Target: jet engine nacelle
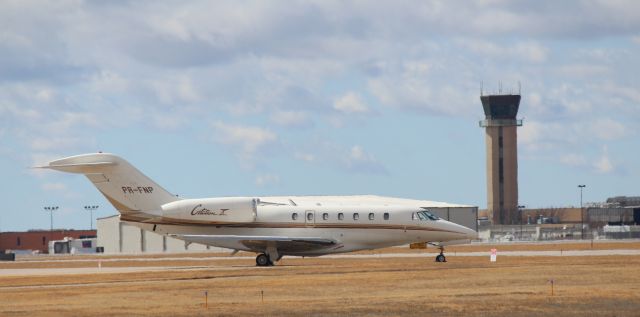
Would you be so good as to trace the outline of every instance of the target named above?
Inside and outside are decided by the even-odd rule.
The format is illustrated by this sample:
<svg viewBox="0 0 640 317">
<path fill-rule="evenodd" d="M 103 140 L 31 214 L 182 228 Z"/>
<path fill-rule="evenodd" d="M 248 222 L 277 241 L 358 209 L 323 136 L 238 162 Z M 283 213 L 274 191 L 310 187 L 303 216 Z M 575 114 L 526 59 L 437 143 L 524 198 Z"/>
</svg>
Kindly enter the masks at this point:
<svg viewBox="0 0 640 317">
<path fill-rule="evenodd" d="M 201 222 L 253 222 L 256 218 L 257 206 L 258 200 L 253 198 L 247 198 L 243 197 L 235 198 L 218 198 L 196 199 L 188 199 L 171 202 L 161 206 L 163 217 Z"/>
</svg>

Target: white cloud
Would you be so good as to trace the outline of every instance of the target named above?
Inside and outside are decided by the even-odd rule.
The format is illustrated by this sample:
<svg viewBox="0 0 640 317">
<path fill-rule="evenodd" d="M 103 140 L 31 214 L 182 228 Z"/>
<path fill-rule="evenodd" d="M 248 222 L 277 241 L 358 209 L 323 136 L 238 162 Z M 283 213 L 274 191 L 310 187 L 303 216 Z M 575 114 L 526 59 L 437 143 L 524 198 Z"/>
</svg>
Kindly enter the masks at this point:
<svg viewBox="0 0 640 317">
<path fill-rule="evenodd" d="M 44 88 L 42 89 L 36 93 L 35 98 L 37 101 L 45 103 L 50 102 L 54 100 L 55 96 L 55 91 L 52 89 L 48 88 Z"/>
<path fill-rule="evenodd" d="M 227 124 L 219 121 L 212 124 L 216 131 L 216 140 L 221 143 L 232 145 L 238 145 L 246 152 L 254 152 L 259 148 L 277 141 L 277 135 L 269 130 L 257 127 Z"/>
<path fill-rule="evenodd" d="M 212 124 L 215 131 L 214 138 L 216 142 L 230 146 L 236 149 L 237 153 L 242 160 L 246 164 L 252 165 L 257 158 L 263 158 L 258 155 L 269 151 L 270 147 L 276 147 L 278 140 L 277 135 L 270 130 L 258 127 L 239 125 L 229 124 L 219 121 Z"/>
<path fill-rule="evenodd" d="M 308 142 L 295 151 L 293 155 L 294 159 L 310 164 L 321 166 L 327 166 L 345 172 L 356 174 L 368 174 L 372 175 L 379 174 L 387 174 L 389 170 L 374 155 L 369 152 L 361 145 L 355 145 L 348 147 L 330 141 L 314 139 Z"/>
<path fill-rule="evenodd" d="M 316 158 L 313 154 L 307 153 L 297 152 L 294 154 L 294 158 L 303 161 L 308 162 L 312 162 L 316 160 Z"/>
<path fill-rule="evenodd" d="M 621 97 L 625 98 L 629 101 L 634 104 L 633 106 L 637 109 L 640 102 L 640 90 L 636 88 L 621 85 L 617 85 L 611 82 L 607 82 L 598 88 L 607 93 L 617 98 Z"/>
<path fill-rule="evenodd" d="M 609 141 L 618 139 L 626 136 L 628 130 L 625 125 L 619 122 L 609 118 L 598 118 L 593 122 L 588 124 L 591 129 L 591 133 L 599 139 Z"/>
<path fill-rule="evenodd" d="M 473 94 L 478 91 L 476 87 L 470 88 L 470 83 L 468 82 L 461 86 L 456 86 L 440 80 L 453 70 L 441 68 L 436 72 L 430 67 L 416 67 L 415 61 L 406 61 L 396 65 L 387 65 L 382 70 L 384 74 L 368 79 L 368 90 L 381 104 L 410 112 L 451 116 L 469 116 L 474 114 L 478 109 L 477 95 Z M 425 64 L 424 60 L 418 63 Z"/>
<path fill-rule="evenodd" d="M 545 150 L 566 150 L 567 146 L 575 147 L 582 146 L 592 146 L 602 141 L 609 141 L 618 140 L 628 135 L 628 130 L 624 124 L 610 118 L 600 118 L 593 120 L 575 120 L 571 122 L 556 121 L 552 122 L 540 121 L 525 121 L 522 128 L 518 130 L 519 138 L 519 142 L 528 150 L 534 151 Z"/>
<path fill-rule="evenodd" d="M 549 49 L 542 44 L 534 41 L 518 42 L 513 44 L 503 45 L 487 40 L 475 38 L 466 38 L 462 39 L 458 39 L 457 43 L 464 48 L 468 49 L 485 57 L 488 57 L 494 59 L 503 63 L 512 60 L 519 60 L 534 63 L 541 63 L 547 60 Z"/>
<path fill-rule="evenodd" d="M 42 189 L 46 191 L 60 192 L 61 191 L 67 191 L 68 189 L 67 185 L 66 185 L 63 183 L 45 183 L 42 185 Z"/>
<path fill-rule="evenodd" d="M 275 111 L 270 117 L 270 121 L 282 126 L 293 127 L 304 127 L 310 124 L 307 112 L 299 111 Z"/>
<path fill-rule="evenodd" d="M 614 170 L 614 167 L 609 157 L 608 150 L 609 149 L 605 146 L 604 145 L 601 157 L 594 163 L 594 166 L 597 172 L 602 173 L 608 173 Z"/>
<path fill-rule="evenodd" d="M 14 117 L 22 124 L 30 124 L 36 121 L 42 117 L 41 113 L 35 109 L 29 108 L 23 108 L 11 103 L 4 104 L 0 104 L 0 114 L 4 114 L 5 118 L 10 117 Z"/>
<path fill-rule="evenodd" d="M 547 58 L 549 49 L 540 43 L 531 41 L 532 42 L 523 42 L 516 44 L 511 53 L 516 56 L 520 56 L 526 60 L 536 63 L 541 63 L 547 61 Z"/>
<path fill-rule="evenodd" d="M 609 67 L 601 65 L 585 64 L 571 64 L 558 67 L 558 72 L 563 75 L 580 78 L 594 76 L 604 76 L 608 74 L 611 70 Z"/>
<path fill-rule="evenodd" d="M 91 113 L 83 112 L 63 112 L 59 117 L 54 119 L 45 126 L 47 126 L 47 130 L 53 133 L 67 132 L 76 128 L 83 127 L 95 127 L 99 126 L 100 121 L 95 114 Z"/>
<path fill-rule="evenodd" d="M 255 184 L 262 187 L 266 186 L 275 185 L 279 184 L 280 180 L 280 176 L 273 174 L 261 174 L 256 177 Z"/>
<path fill-rule="evenodd" d="M 83 138 L 66 136 L 62 137 L 58 136 L 43 136 L 32 138 L 29 145 L 32 150 L 41 152 L 52 151 L 62 151 L 72 149 L 80 145 L 87 143 L 87 140 Z"/>
<path fill-rule="evenodd" d="M 179 113 L 173 113 L 157 112 L 149 116 L 153 119 L 152 120 L 153 126 L 159 129 L 164 130 L 175 130 L 184 126 L 189 123 L 189 119 L 183 115 L 185 114 Z"/>
<path fill-rule="evenodd" d="M 167 78 L 154 80 L 149 83 L 155 93 L 158 100 L 162 103 L 170 105 L 175 104 L 193 103 L 201 100 L 201 97 L 190 77 L 183 76 L 179 78 Z"/>
<path fill-rule="evenodd" d="M 359 145 L 353 145 L 349 150 L 344 159 L 344 168 L 352 172 L 361 173 L 386 174 L 387 172 L 386 168 L 380 163 L 377 160 L 373 155 L 365 151 L 363 147 Z"/>
<path fill-rule="evenodd" d="M 543 139 L 544 135 L 545 128 L 542 123 L 534 121 L 526 121 L 518 132 L 518 142 L 522 145 L 529 148 L 534 149 L 538 148 Z"/>
<path fill-rule="evenodd" d="M 91 85 L 94 91 L 100 93 L 116 93 L 120 94 L 125 92 L 129 88 L 130 84 L 129 80 L 122 77 L 118 72 L 107 70 L 102 70 L 92 76 Z"/>
<path fill-rule="evenodd" d="M 560 156 L 560 162 L 567 165 L 575 167 L 582 167 L 587 165 L 587 160 L 583 155 L 572 153 L 567 153 L 569 154 L 564 154 Z"/>
<path fill-rule="evenodd" d="M 353 92 L 349 92 L 337 99 L 334 103 L 333 108 L 343 113 L 348 114 L 365 114 L 369 112 L 369 108 L 367 106 L 362 100 L 362 99 L 357 93 Z"/>
</svg>

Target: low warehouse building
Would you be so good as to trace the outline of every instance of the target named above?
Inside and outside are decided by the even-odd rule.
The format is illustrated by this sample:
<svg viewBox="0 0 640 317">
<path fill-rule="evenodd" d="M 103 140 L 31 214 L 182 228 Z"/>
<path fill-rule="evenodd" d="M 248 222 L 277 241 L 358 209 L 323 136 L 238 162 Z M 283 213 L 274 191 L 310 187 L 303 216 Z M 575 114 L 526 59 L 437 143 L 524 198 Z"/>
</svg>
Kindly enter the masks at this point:
<svg viewBox="0 0 640 317">
<path fill-rule="evenodd" d="M 77 239 L 92 238 L 96 237 L 96 230 L 91 230 L 56 229 L 52 230 L 31 230 L 24 232 L 0 232 L 0 253 L 25 253 L 48 253 L 49 249 L 49 241 L 60 240 L 66 238 L 72 238 Z"/>
</svg>

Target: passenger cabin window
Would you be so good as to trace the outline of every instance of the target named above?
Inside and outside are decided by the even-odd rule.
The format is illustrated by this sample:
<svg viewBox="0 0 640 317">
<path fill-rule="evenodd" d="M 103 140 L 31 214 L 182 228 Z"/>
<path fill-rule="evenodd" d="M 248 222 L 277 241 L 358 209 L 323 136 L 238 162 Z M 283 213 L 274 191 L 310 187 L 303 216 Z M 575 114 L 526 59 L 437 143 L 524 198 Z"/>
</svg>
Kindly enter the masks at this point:
<svg viewBox="0 0 640 317">
<path fill-rule="evenodd" d="M 323 217 L 322 215 L 323 220 L 328 220 L 329 218 L 329 217 L 328 213 L 323 213 Z"/>
<path fill-rule="evenodd" d="M 342 213 L 338 213 L 338 220 L 344 220 L 344 214 Z"/>
<path fill-rule="evenodd" d="M 310 212 L 310 213 L 307 214 L 307 220 L 309 221 L 313 221 L 313 218 L 314 214 Z"/>
<path fill-rule="evenodd" d="M 294 221 L 298 219 L 298 214 L 296 213 L 292 213 L 292 220 L 294 220 Z"/>
<path fill-rule="evenodd" d="M 427 210 L 425 210 L 415 213 L 421 221 L 435 221 L 441 219 Z"/>
<path fill-rule="evenodd" d="M 353 216 L 353 220 L 358 220 L 359 218 L 359 214 L 358 213 L 354 213 Z"/>
<path fill-rule="evenodd" d="M 383 218 L 384 216 L 384 220 L 389 220 L 390 216 L 389 218 L 389 213 L 384 213 Z"/>
<path fill-rule="evenodd" d="M 374 213 L 369 213 L 368 217 L 370 221 L 371 220 L 374 220 L 375 216 L 374 217 Z"/>
</svg>

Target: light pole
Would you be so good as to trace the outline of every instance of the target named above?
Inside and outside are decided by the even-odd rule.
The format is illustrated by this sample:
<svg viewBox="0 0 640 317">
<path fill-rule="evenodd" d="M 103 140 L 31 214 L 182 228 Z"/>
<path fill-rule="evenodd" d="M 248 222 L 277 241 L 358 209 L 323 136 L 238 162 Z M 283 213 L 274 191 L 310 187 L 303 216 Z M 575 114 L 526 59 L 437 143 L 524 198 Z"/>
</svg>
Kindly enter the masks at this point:
<svg viewBox="0 0 640 317">
<path fill-rule="evenodd" d="M 584 220 L 583 201 L 583 189 L 587 186 L 585 185 L 578 185 L 578 186 L 580 190 L 580 199 L 581 217 L 581 239 L 584 239 Z"/>
<path fill-rule="evenodd" d="M 522 213 L 524 208 L 526 208 L 526 206 L 522 205 L 518 205 L 517 207 L 519 211 L 520 225 L 520 240 L 522 240 Z"/>
<path fill-rule="evenodd" d="M 86 205 L 88 206 L 84 206 L 84 209 L 90 212 L 90 230 L 93 230 L 93 211 L 99 208 L 99 206 L 97 205 Z"/>
<path fill-rule="evenodd" d="M 44 207 L 45 211 L 51 212 L 50 213 L 50 235 L 49 240 L 50 242 L 53 238 L 52 236 L 53 230 L 53 215 L 52 217 L 53 212 L 57 210 L 60 207 L 56 206 L 46 206 Z"/>
</svg>

